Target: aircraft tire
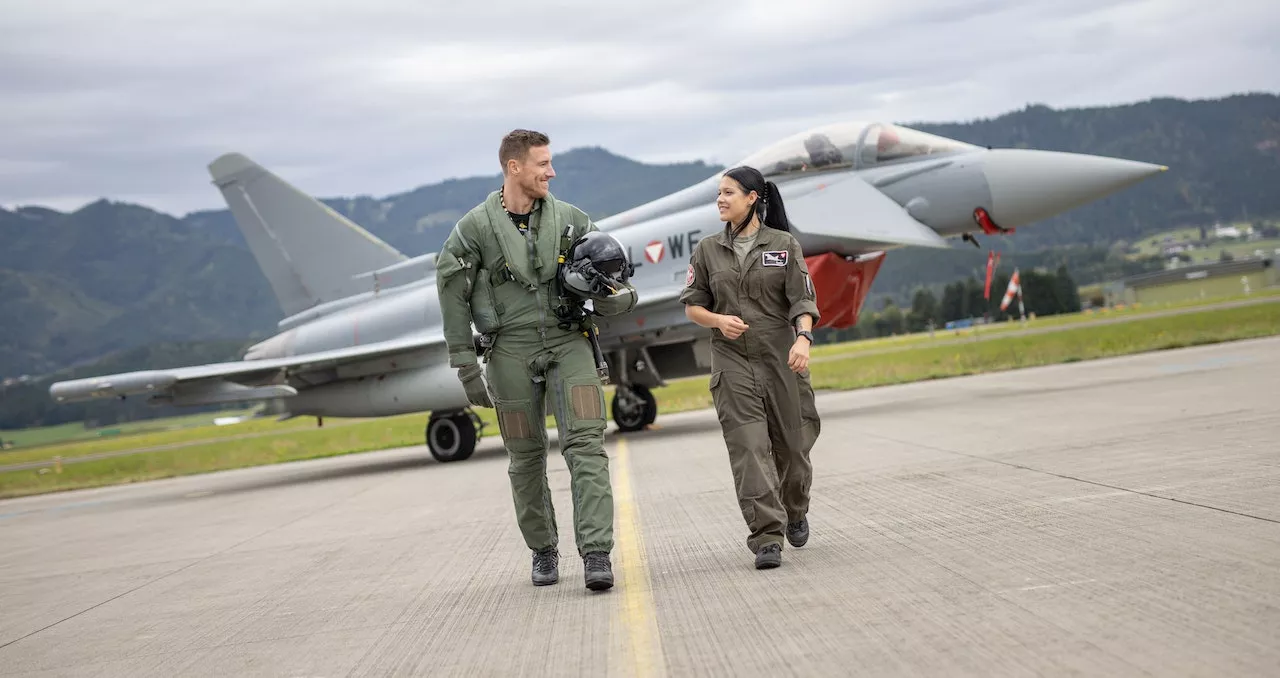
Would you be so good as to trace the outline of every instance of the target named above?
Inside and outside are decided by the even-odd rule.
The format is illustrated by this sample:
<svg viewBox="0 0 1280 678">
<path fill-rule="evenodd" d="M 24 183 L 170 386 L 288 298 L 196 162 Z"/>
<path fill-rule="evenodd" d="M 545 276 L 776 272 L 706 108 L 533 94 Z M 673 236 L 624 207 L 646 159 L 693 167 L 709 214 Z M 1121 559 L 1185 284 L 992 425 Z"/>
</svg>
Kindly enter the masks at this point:
<svg viewBox="0 0 1280 678">
<path fill-rule="evenodd" d="M 639 397 L 644 403 L 638 407 L 631 407 L 621 406 L 619 394 L 615 392 L 612 403 L 613 417 L 619 431 L 626 432 L 639 431 L 656 420 L 657 410 L 656 399 L 647 387 L 637 384 L 632 384 L 628 386 L 635 396 Z"/>
<path fill-rule="evenodd" d="M 425 433 L 427 447 L 433 458 L 442 463 L 461 461 L 470 457 L 474 451 L 477 439 L 476 427 L 466 413 L 458 412 L 447 415 L 430 417 Z"/>
</svg>

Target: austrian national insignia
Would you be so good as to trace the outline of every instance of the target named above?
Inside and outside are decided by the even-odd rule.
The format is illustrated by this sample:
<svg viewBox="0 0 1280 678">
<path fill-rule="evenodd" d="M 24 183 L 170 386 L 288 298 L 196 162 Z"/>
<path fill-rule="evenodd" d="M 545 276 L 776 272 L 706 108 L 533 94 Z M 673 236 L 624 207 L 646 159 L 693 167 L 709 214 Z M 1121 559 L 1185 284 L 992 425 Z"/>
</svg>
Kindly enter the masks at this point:
<svg viewBox="0 0 1280 678">
<path fill-rule="evenodd" d="M 692 286 L 695 278 L 694 269 L 693 265 L 689 264 L 687 271 L 686 282 L 686 287 Z"/>
<path fill-rule="evenodd" d="M 788 258 L 788 250 L 782 250 L 780 251 L 764 251 L 762 254 L 762 265 L 766 267 L 786 267 Z"/>
</svg>

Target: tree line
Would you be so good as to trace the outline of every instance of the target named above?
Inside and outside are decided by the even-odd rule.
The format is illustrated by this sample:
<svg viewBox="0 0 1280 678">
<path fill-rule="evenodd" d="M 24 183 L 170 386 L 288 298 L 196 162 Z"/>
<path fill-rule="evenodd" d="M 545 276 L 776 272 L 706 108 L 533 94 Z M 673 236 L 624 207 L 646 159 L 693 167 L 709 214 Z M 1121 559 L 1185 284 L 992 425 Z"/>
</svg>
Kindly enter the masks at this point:
<svg viewBox="0 0 1280 678">
<path fill-rule="evenodd" d="M 841 330 L 827 328 L 815 331 L 815 342 L 826 343 L 889 336 L 944 328 L 948 322 L 967 320 L 986 320 L 992 322 L 1018 319 L 1020 315 L 1017 297 L 1002 312 L 1000 305 L 1008 287 L 1013 270 L 999 268 L 993 273 L 989 299 L 984 297 L 984 281 L 972 275 L 945 285 L 937 294 L 934 288 L 922 286 L 915 289 L 909 308 L 898 307 L 891 296 L 881 296 L 877 309 L 867 300 L 854 327 Z M 1082 304 L 1076 283 L 1065 265 L 1061 265 L 1054 273 L 1043 269 L 1018 270 L 1026 315 L 1044 316 L 1080 312 Z"/>
</svg>

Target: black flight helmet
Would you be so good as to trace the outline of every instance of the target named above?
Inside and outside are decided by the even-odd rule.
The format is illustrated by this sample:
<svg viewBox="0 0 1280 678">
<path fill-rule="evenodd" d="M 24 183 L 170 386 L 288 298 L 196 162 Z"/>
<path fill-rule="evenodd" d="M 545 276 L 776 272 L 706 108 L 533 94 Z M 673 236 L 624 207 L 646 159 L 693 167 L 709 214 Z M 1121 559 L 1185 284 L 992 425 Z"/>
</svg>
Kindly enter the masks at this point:
<svg viewBox="0 0 1280 678">
<path fill-rule="evenodd" d="M 584 298 L 600 298 L 609 296 L 631 277 L 633 270 L 622 244 L 611 235 L 600 231 L 591 231 L 578 238 L 570 247 L 565 265 L 561 268 L 561 278 L 565 288 Z"/>
</svg>

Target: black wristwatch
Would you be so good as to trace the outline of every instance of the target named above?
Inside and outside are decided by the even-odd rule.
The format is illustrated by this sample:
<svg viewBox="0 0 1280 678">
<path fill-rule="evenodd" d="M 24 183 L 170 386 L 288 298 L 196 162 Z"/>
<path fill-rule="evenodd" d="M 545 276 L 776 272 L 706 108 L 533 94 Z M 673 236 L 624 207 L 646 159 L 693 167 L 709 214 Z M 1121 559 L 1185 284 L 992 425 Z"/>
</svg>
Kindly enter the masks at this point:
<svg viewBox="0 0 1280 678">
<path fill-rule="evenodd" d="M 805 337 L 808 341 L 810 345 L 814 345 L 814 340 L 812 332 L 805 330 L 797 330 L 797 337 Z"/>
</svg>

